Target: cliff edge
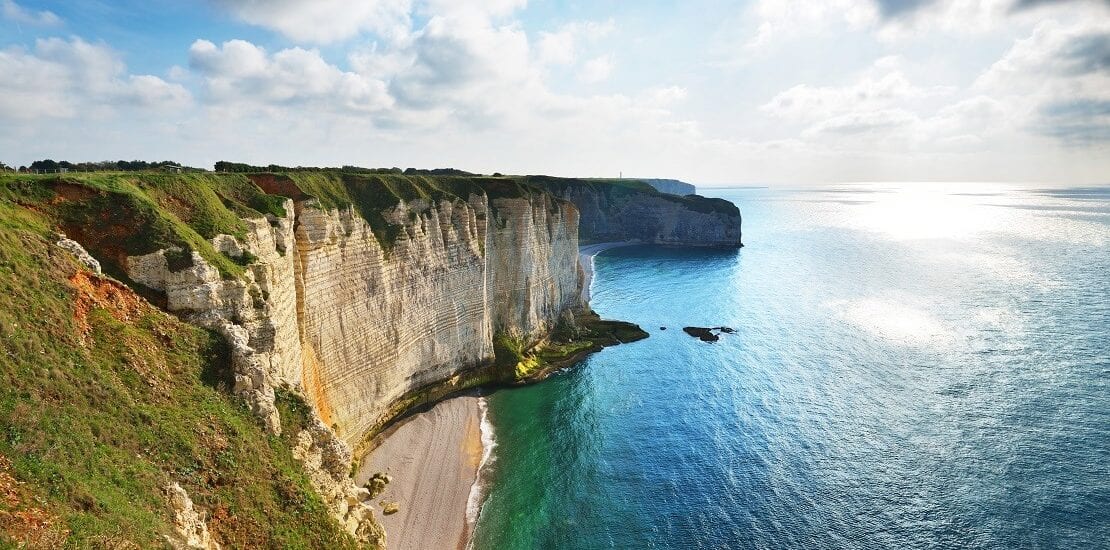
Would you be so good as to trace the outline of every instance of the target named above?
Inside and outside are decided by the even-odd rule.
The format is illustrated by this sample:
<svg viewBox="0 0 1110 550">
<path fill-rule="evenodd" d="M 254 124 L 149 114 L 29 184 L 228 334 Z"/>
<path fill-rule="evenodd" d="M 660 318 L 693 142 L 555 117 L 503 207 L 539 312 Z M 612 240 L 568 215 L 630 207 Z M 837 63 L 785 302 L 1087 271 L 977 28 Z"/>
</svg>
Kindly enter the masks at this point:
<svg viewBox="0 0 1110 550">
<path fill-rule="evenodd" d="M 661 192 L 641 180 L 603 180 L 528 176 L 522 180 L 529 184 L 548 191 L 558 197 L 574 204 L 580 214 L 579 237 L 584 244 L 614 241 L 636 241 L 652 244 L 683 246 L 741 247 L 741 216 L 738 208 L 729 201 L 695 195 L 679 196 Z"/>
<path fill-rule="evenodd" d="M 678 180 L 670 179 L 648 178 L 649 179 L 639 178 L 639 181 L 646 183 L 655 189 L 660 192 L 681 196 L 696 194 L 697 191 L 694 185 Z"/>
<path fill-rule="evenodd" d="M 297 488 L 310 486 L 321 499 L 310 501 L 285 488 L 294 502 L 317 502 L 342 529 L 318 532 L 347 544 L 384 545 L 368 490 L 354 485 L 350 467 L 385 426 L 415 407 L 477 385 L 533 382 L 603 347 L 648 336 L 635 325 L 599 319 L 582 300 L 579 240 L 626 240 L 700 246 L 739 246 L 739 212 L 727 201 L 661 193 L 644 184 L 534 177 L 437 176 L 353 173 L 333 170 L 280 173 L 86 174 L 59 176 L 4 176 L 0 181 L 0 206 L 9 218 L 32 227 L 0 253 L 17 255 L 19 238 L 83 266 L 63 274 L 78 291 L 89 285 L 156 313 L 150 304 L 174 314 L 198 335 L 218 335 L 220 353 L 183 349 L 185 364 L 207 364 L 223 373 L 208 384 L 241 397 L 275 447 L 275 461 L 296 460 L 301 466 Z M 154 477 L 165 487 L 158 492 L 175 510 L 169 535 L 206 548 L 238 540 L 244 510 L 221 503 L 219 494 L 174 469 Z M 320 544 L 277 529 L 272 539 L 306 547 Z M 86 303 L 95 321 L 114 299 Z M 158 335 L 136 337 L 136 347 L 157 347 Z M 74 517 L 99 517 L 95 506 Z M 276 503 L 273 515 L 295 511 Z M 133 322 L 138 314 L 124 312 L 122 322 Z M 75 342 L 88 330 L 81 320 Z M 21 452 L 0 444 L 0 454 Z M 205 522 L 204 511 L 222 515 Z M 126 498 L 150 499 L 140 491 Z"/>
</svg>

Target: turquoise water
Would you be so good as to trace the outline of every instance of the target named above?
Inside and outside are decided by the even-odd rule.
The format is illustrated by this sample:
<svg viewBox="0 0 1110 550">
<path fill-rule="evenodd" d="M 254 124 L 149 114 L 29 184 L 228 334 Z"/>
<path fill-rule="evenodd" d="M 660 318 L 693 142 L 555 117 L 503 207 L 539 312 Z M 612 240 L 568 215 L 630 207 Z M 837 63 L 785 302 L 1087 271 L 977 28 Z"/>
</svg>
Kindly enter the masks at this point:
<svg viewBox="0 0 1110 550">
<path fill-rule="evenodd" d="M 650 339 L 606 350 L 542 384 L 488 397 L 497 446 L 485 474 L 490 488 L 474 535 L 475 548 L 1110 548 L 1110 188 L 1039 190 L 999 186 L 869 185 L 818 189 L 722 190 L 714 194 L 735 201 L 743 211 L 745 249 L 730 252 L 637 247 L 610 250 L 597 257 L 593 305 L 604 316 L 637 322 L 651 333 Z M 682 325 L 731 326 L 738 331 L 710 345 L 683 334 Z"/>
</svg>

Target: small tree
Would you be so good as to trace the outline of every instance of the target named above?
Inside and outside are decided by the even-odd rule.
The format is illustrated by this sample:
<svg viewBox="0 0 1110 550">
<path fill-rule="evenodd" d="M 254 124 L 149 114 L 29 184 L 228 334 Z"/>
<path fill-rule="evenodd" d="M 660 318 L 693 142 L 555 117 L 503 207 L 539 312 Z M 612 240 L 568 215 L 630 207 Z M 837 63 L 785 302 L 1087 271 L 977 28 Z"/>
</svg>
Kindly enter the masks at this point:
<svg viewBox="0 0 1110 550">
<path fill-rule="evenodd" d="M 30 167 L 32 170 L 43 171 L 57 171 L 60 167 L 59 163 L 51 159 L 33 161 Z"/>
</svg>

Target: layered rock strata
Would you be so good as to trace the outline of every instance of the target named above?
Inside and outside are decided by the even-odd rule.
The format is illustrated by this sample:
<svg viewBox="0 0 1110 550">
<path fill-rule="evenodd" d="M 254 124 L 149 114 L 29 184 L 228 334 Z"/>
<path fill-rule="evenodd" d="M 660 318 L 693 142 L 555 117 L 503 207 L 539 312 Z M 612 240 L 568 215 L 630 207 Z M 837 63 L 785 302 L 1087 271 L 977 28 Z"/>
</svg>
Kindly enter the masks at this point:
<svg viewBox="0 0 1110 550">
<path fill-rule="evenodd" d="M 384 242 L 352 208 L 323 209 L 314 199 L 284 203 L 285 215 L 243 220 L 249 229 L 242 238 L 219 234 L 210 241 L 218 251 L 249 264 L 243 277 L 226 279 L 198 254 L 171 248 L 125 259 L 125 271 L 132 280 L 165 293 L 167 308 L 192 322 L 220 332 L 230 344 L 235 393 L 243 396 L 271 434 L 280 434 L 281 424 L 275 401 L 275 388 L 291 386 L 314 407 L 318 421 L 295 436 L 295 453 L 338 520 L 360 540 L 381 542 L 384 536 L 374 521 L 368 492 L 355 486 L 349 475 L 352 447 L 396 413 L 390 406 L 408 394 L 434 384 L 450 383 L 468 371 L 494 362 L 494 337 L 501 332 L 532 342 L 544 338 L 564 311 L 579 305 L 577 210 L 543 192 L 519 197 L 490 199 L 486 195 L 402 201 L 382 214 L 399 231 L 394 242 Z"/>
<path fill-rule="evenodd" d="M 410 391 L 448 379 L 469 368 L 492 361 L 494 334 L 510 331 L 534 339 L 542 337 L 563 310 L 577 305 L 577 216 L 572 206 L 539 193 L 529 198 L 494 199 L 473 195 L 466 201 L 410 201 L 391 210 L 388 220 L 404 229 L 387 254 L 365 221 L 349 210 L 319 210 L 310 203 L 298 205 L 297 246 L 301 333 L 304 358 L 301 381 L 324 422 L 335 427 L 348 443 L 356 443 L 381 420 L 390 403 Z"/>
</svg>

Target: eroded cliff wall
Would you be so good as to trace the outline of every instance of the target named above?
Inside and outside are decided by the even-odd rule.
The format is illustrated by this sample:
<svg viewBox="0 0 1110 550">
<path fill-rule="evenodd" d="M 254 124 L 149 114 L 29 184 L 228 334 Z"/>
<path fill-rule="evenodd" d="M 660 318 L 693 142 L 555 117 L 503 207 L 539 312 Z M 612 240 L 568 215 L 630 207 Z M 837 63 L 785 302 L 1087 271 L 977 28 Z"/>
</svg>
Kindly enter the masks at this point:
<svg viewBox="0 0 1110 550">
<path fill-rule="evenodd" d="M 294 437 L 298 443 L 294 452 L 342 525 L 362 540 L 380 540 L 381 533 L 372 519 L 370 496 L 349 479 L 350 451 L 410 403 L 406 396 L 434 385 L 449 385 L 467 372 L 488 367 L 494 362 L 494 342 L 500 333 L 529 343 L 545 339 L 562 313 L 579 305 L 578 216 L 574 206 L 531 188 L 514 187 L 516 193 L 466 193 L 466 198 L 437 189 L 421 189 L 422 196 L 401 199 L 375 212 L 377 228 L 353 205 L 326 205 L 284 182 L 282 191 L 299 199 L 285 201 L 279 215 L 243 219 L 247 230 L 238 237 L 219 233 L 209 240 L 215 251 L 248 266 L 241 276 L 227 277 L 197 252 L 174 247 L 124 258 L 122 267 L 131 280 L 165 294 L 165 307 L 192 322 L 218 331 L 231 343 L 234 392 L 243 396 L 271 433 L 280 433 L 281 425 L 274 391 L 284 385 L 295 387 L 314 408 L 318 420 Z"/>
<path fill-rule="evenodd" d="M 587 180 L 533 176 L 526 179 L 527 183 L 546 190 L 575 205 L 580 213 L 579 235 L 583 243 L 618 241 L 636 241 L 655 244 L 687 246 L 741 247 L 741 216 L 738 208 L 728 201 L 694 195 L 680 196 L 660 192 L 646 183 L 635 180 Z"/>
<path fill-rule="evenodd" d="M 467 200 L 413 201 L 402 203 L 388 213 L 388 220 L 403 229 L 388 251 L 379 242 L 366 222 L 350 210 L 323 210 L 308 202 L 297 208 L 298 284 L 302 292 L 300 320 L 304 358 L 301 382 L 325 422 L 336 427 L 340 435 L 352 445 L 381 423 L 390 404 L 410 391 L 450 378 L 459 372 L 493 360 L 493 338 L 498 332 L 513 332 L 540 339 L 562 311 L 577 304 L 577 219 L 573 207 L 540 193 L 526 198 L 499 198 L 471 195 Z"/>
<path fill-rule="evenodd" d="M 381 221 L 392 229 L 388 239 L 352 206 L 328 207 L 313 197 L 285 203 L 286 215 L 244 219 L 248 229 L 239 239 L 223 233 L 210 239 L 214 248 L 231 258 L 250 259 L 243 277 L 227 278 L 194 251 L 182 265 L 173 265 L 175 256 L 186 252 L 171 249 L 126 258 L 125 268 L 130 279 L 165 293 L 167 308 L 193 322 L 220 331 L 232 342 L 236 392 L 244 395 L 272 430 L 278 427 L 272 389 L 284 383 L 300 388 L 323 422 L 353 446 L 389 419 L 392 404 L 408 393 L 494 361 L 494 337 L 501 332 L 530 342 L 544 338 L 563 311 L 578 305 L 578 215 L 574 207 L 545 193 L 526 191 L 511 197 L 470 193 L 465 198 L 449 194 L 403 200 L 381 211 Z"/>
</svg>

